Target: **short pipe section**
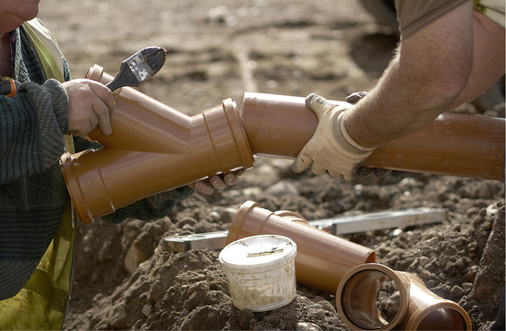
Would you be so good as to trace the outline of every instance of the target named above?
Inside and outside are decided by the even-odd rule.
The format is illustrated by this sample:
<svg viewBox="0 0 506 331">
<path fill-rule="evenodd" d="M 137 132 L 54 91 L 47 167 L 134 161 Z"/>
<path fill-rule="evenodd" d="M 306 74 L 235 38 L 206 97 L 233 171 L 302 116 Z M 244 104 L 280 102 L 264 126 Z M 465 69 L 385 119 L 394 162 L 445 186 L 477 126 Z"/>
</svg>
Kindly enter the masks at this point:
<svg viewBox="0 0 506 331">
<path fill-rule="evenodd" d="M 361 264 L 375 262 L 376 256 L 374 251 L 366 247 L 348 241 L 311 226 L 303 217 L 293 212 L 283 211 L 274 212 L 259 207 L 258 203 L 251 201 L 247 201 L 240 208 L 232 221 L 227 239 L 227 244 L 242 238 L 255 235 L 266 234 L 283 235 L 293 240 L 297 245 L 298 252 L 295 261 L 297 282 L 301 284 L 334 294 L 340 281 L 345 274 L 354 267 Z"/>
<path fill-rule="evenodd" d="M 503 118 L 461 114 L 448 112 L 442 114 L 431 124 L 419 131 L 378 148 L 364 161 L 364 166 L 394 170 L 499 180 L 504 180 L 505 122 Z M 254 154 L 275 157 L 295 158 L 314 133 L 318 124 L 317 116 L 305 105 L 305 98 L 261 93 L 245 93 L 241 113 L 241 118 Z M 343 102 L 333 101 L 338 104 Z"/>
<path fill-rule="evenodd" d="M 375 263 L 368 263 L 353 268 L 344 276 L 338 287 L 336 294 L 336 306 L 339 314 L 344 323 L 351 329 L 356 330 L 471 330 L 471 321 L 464 309 L 454 302 L 440 297 L 431 292 L 417 276 L 410 273 L 395 271 L 383 265 Z M 387 298 L 390 293 L 397 298 L 395 314 L 386 317 L 379 308 L 380 297 Z"/>
<path fill-rule="evenodd" d="M 237 111 L 236 105 L 231 99 L 224 100 L 221 106 L 214 107 L 192 117 L 180 113 L 128 87 L 123 87 L 116 95 L 116 109 L 111 120 L 113 134 L 106 136 L 97 129 L 88 137 L 101 143 L 105 147 L 96 150 L 91 149 L 77 154 L 64 154 L 60 161 L 67 187 L 77 213 L 83 223 L 91 223 L 95 219 L 113 212 L 117 209 L 155 194 L 186 185 L 203 178 L 239 169 L 247 169 L 252 167 L 254 162 L 253 156 Z M 99 78 L 104 77 L 99 67 L 95 66 L 91 72 L 100 73 Z"/>
</svg>

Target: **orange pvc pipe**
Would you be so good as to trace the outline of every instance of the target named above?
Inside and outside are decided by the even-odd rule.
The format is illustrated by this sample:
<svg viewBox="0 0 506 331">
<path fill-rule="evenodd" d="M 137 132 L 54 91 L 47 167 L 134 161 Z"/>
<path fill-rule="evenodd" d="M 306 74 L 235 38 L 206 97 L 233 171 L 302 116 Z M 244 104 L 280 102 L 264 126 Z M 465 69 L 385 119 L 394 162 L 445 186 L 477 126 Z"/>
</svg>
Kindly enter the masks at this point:
<svg viewBox="0 0 506 331">
<path fill-rule="evenodd" d="M 309 225 L 307 221 L 300 215 L 289 211 L 281 211 L 273 212 L 259 207 L 257 202 L 247 201 L 240 207 L 231 224 L 226 242 L 228 244 L 238 239 L 259 234 L 273 234 L 287 236 L 297 244 L 297 254 L 295 261 L 296 278 L 298 282 L 307 286 L 334 294 L 340 281 L 347 272 L 357 265 L 374 262 L 376 258 L 375 252 L 368 248 L 330 234 Z"/>
<path fill-rule="evenodd" d="M 447 112 L 442 114 L 432 123 L 420 131 L 378 148 L 364 161 L 364 166 L 394 170 L 499 180 L 504 180 L 505 120 L 501 118 L 460 114 Z M 318 124 L 318 120 L 315 114 L 305 106 L 305 98 L 257 93 L 245 93 L 243 101 L 241 117 L 249 141 L 254 154 L 275 157 L 295 158 L 314 133 Z"/>
<path fill-rule="evenodd" d="M 61 163 L 66 184 L 78 216 L 85 223 L 91 223 L 94 219 L 111 213 L 119 208 L 152 195 L 185 185 L 206 177 L 242 168 L 247 169 L 253 166 L 254 159 L 234 102 L 229 99 L 223 101 L 222 105 L 210 109 L 191 117 L 176 111 L 129 87 L 123 87 L 116 95 L 116 110 L 110 121 L 114 132 L 109 136 L 104 136 L 98 128 L 89 134 L 90 138 L 99 141 L 104 147 L 98 150 L 89 150 L 76 154 L 64 154 L 61 159 Z M 112 77 L 103 73 L 103 68 L 96 66 L 89 70 L 88 77 L 106 84 Z"/>
<path fill-rule="evenodd" d="M 459 330 L 471 330 L 472 326 L 469 316 L 463 308 L 454 302 L 437 296 L 426 287 L 421 279 L 414 274 L 405 272 L 395 271 L 383 265 L 375 263 L 366 263 L 353 268 L 344 276 L 338 287 L 336 294 L 336 305 L 339 315 L 345 324 L 352 330 Z M 382 283 L 392 279 L 400 295 L 399 308 L 395 316 L 388 321 L 379 312 L 377 299 Z"/>
</svg>

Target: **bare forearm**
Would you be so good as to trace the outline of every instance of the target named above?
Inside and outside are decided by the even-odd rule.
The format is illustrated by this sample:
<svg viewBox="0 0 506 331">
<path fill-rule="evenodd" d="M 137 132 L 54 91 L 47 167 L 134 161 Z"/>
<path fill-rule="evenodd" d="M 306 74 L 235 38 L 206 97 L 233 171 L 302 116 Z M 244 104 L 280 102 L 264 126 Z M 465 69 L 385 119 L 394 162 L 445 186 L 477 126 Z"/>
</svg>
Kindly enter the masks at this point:
<svg viewBox="0 0 506 331">
<path fill-rule="evenodd" d="M 422 69 L 411 67 L 405 68 L 396 57 L 391 63 L 388 69 L 373 90 L 353 108 L 345 114 L 344 124 L 351 138 L 360 145 L 364 147 L 378 147 L 384 144 L 415 132 L 430 124 L 441 112 L 449 110 L 460 92 L 463 84 L 447 84 L 436 77 L 427 77 Z"/>
<path fill-rule="evenodd" d="M 472 6 L 470 2 L 462 5 L 401 42 L 398 52 L 374 89 L 353 108 L 345 113 L 344 125 L 349 135 L 355 142 L 364 147 L 378 147 L 386 143 L 417 131 L 429 124 L 441 113 L 451 109 L 468 85 L 473 62 Z"/>
</svg>

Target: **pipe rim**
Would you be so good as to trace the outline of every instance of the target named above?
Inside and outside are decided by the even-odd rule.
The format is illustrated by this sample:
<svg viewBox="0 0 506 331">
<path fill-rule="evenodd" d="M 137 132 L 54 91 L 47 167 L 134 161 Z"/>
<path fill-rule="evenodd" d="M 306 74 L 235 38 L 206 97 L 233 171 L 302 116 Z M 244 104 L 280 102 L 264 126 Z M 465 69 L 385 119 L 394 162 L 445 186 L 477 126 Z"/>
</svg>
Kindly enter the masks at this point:
<svg viewBox="0 0 506 331">
<path fill-rule="evenodd" d="M 409 286 L 406 286 L 406 280 L 401 276 L 395 273 L 395 271 L 383 265 L 375 263 L 366 263 L 353 268 L 344 275 L 338 286 L 336 294 L 336 305 L 339 314 L 347 326 L 353 329 L 364 330 L 390 330 L 400 323 L 403 319 L 408 309 L 409 303 Z M 349 311 L 351 301 L 356 301 L 356 297 L 350 300 L 353 292 L 353 287 L 361 285 L 360 279 L 355 277 L 372 277 L 381 275 L 382 273 L 393 281 L 400 294 L 400 299 L 399 308 L 393 319 L 389 322 L 385 320 L 377 308 L 377 320 L 386 323 L 382 326 L 367 325 L 358 321 L 356 312 Z M 377 298 L 379 291 L 375 294 L 376 300 L 376 307 L 378 303 Z"/>
<path fill-rule="evenodd" d="M 88 224 L 93 224 L 94 218 L 85 201 L 84 195 L 79 184 L 77 179 L 78 177 L 73 166 L 73 162 L 74 156 L 70 153 L 66 153 L 61 156 L 60 161 L 60 165 L 67 188 L 70 197 L 75 211 L 78 217 L 83 223 Z"/>
<path fill-rule="evenodd" d="M 86 75 L 85 76 L 86 79 L 94 80 L 98 82 L 101 78 L 103 74 L 104 68 L 101 66 L 97 64 L 95 64 L 91 67 L 90 67 Z"/>
<path fill-rule="evenodd" d="M 457 314 L 457 316 L 461 318 L 462 326 L 464 329 L 459 328 L 457 329 L 447 329 L 450 330 L 472 330 L 472 324 L 468 315 L 466 311 L 459 305 L 452 301 L 444 300 L 444 301 L 432 305 L 428 308 L 422 310 L 417 311 L 413 314 L 409 320 L 406 325 L 406 330 L 419 330 L 419 326 L 424 322 L 427 317 L 438 310 L 443 309 Z"/>
<path fill-rule="evenodd" d="M 229 123 L 230 128 L 233 128 L 232 133 L 237 151 L 238 151 L 241 158 L 242 166 L 245 170 L 253 167 L 254 163 L 254 158 L 252 150 L 246 134 L 244 126 L 239 116 L 239 112 L 236 103 L 230 98 L 229 98 L 222 101 L 222 107 Z"/>
<path fill-rule="evenodd" d="M 232 220 L 228 233 L 226 241 L 227 245 L 238 239 L 239 239 L 239 235 L 242 225 L 247 217 L 254 208 L 259 206 L 258 203 L 250 200 L 248 200 L 242 204 L 238 210 L 236 214 Z"/>
<path fill-rule="evenodd" d="M 295 212 L 290 211 L 286 210 L 278 210 L 273 213 L 274 215 L 279 216 L 291 221 L 300 222 L 309 224 L 306 218 L 305 218 L 301 215 Z"/>
</svg>

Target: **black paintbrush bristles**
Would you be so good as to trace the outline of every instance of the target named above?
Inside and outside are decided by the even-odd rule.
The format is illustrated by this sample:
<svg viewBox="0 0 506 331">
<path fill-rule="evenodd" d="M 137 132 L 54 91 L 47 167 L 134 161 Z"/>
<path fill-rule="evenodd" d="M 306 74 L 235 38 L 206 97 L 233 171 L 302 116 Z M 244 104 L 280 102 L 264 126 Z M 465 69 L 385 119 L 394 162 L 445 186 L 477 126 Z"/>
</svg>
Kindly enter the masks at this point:
<svg viewBox="0 0 506 331">
<path fill-rule="evenodd" d="M 166 53 L 165 49 L 158 47 L 148 47 L 139 51 L 128 58 L 121 63 L 120 69 L 116 77 L 111 82 L 106 85 L 108 87 L 113 91 L 118 88 L 124 86 L 138 86 L 156 74 L 164 64 L 166 57 Z"/>
</svg>

